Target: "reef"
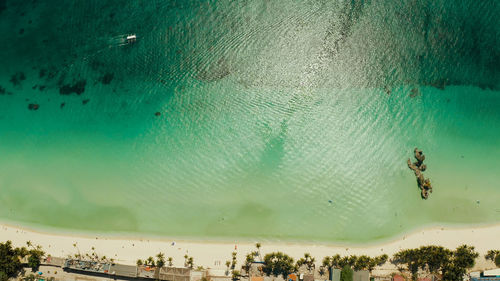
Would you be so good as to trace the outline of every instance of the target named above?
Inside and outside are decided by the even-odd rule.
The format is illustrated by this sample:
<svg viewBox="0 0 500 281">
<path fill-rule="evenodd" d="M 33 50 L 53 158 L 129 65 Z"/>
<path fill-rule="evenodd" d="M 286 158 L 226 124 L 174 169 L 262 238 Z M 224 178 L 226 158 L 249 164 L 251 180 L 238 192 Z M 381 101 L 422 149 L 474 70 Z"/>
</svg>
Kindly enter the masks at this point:
<svg viewBox="0 0 500 281">
<path fill-rule="evenodd" d="M 409 96 L 412 98 L 414 98 L 420 95 L 420 91 L 416 88 L 414 88 L 409 92 L 411 92 Z"/>
<path fill-rule="evenodd" d="M 69 95 L 73 93 L 80 95 L 85 91 L 86 81 L 87 80 L 79 80 L 72 85 L 68 84 L 62 85 L 59 89 L 60 94 L 63 95 Z"/>
<path fill-rule="evenodd" d="M 100 76 L 99 80 L 102 84 L 107 85 L 111 83 L 111 82 L 114 78 L 114 74 L 112 73 L 108 73 L 104 74 L 101 78 Z"/>
<path fill-rule="evenodd" d="M 87 103 L 91 100 L 89 99 L 85 99 L 83 100 L 82 101 L 82 105 L 88 104 Z"/>
<path fill-rule="evenodd" d="M 10 82 L 15 86 L 19 86 L 20 85 L 22 81 L 26 80 L 26 77 L 24 73 L 22 72 L 18 72 L 11 76 Z"/>
<path fill-rule="evenodd" d="M 37 104 L 29 104 L 28 107 L 29 110 L 35 110 L 35 111 L 39 109 L 39 105 Z"/>
<path fill-rule="evenodd" d="M 0 0 L 0 15 L 5 9 L 6 11 L 7 6 L 6 5 L 6 1 L 8 0 Z"/>
<path fill-rule="evenodd" d="M 39 77 L 42 78 L 47 74 L 47 70 L 45 69 L 40 69 L 39 72 Z"/>
<path fill-rule="evenodd" d="M 412 170 L 413 170 L 417 180 L 418 187 L 420 188 L 421 192 L 421 197 L 424 199 L 428 199 L 429 195 L 429 193 L 432 193 L 432 186 L 429 179 L 425 179 L 425 178 L 422 172 L 423 172 L 427 169 L 426 165 L 422 163 L 425 159 L 425 156 L 422 151 L 415 147 L 414 152 L 414 156 L 417 161 L 413 163 L 412 163 L 410 159 L 407 160 L 408 167 Z"/>
</svg>

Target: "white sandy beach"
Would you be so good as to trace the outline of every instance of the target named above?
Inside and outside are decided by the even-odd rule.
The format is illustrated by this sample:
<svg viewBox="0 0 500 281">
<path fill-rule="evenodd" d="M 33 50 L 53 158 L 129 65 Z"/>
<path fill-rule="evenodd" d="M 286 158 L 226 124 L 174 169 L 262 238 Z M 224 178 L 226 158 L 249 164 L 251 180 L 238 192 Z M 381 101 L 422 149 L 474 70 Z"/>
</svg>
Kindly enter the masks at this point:
<svg viewBox="0 0 500 281">
<path fill-rule="evenodd" d="M 93 246 L 98 255 L 104 255 L 124 264 L 134 264 L 138 258 L 143 259 L 161 252 L 167 257 L 173 257 L 174 266 L 183 266 L 185 253 L 193 257 L 196 266 L 200 265 L 205 267 L 223 269 L 226 260 L 230 260 L 232 251 L 237 251 L 238 264 L 241 265 L 247 253 L 255 250 L 255 244 L 247 242 L 218 242 L 184 241 L 175 240 L 175 245 L 171 245 L 173 241 L 168 239 L 154 240 L 150 239 L 97 237 L 81 236 L 73 236 L 39 232 L 18 227 L 1 224 L 0 241 L 11 240 L 15 246 L 25 246 L 28 239 L 36 245 L 41 245 L 48 255 L 64 257 L 78 253 L 90 253 Z M 491 249 L 500 249 L 500 225 L 469 228 L 431 228 L 398 237 L 390 242 L 370 245 L 354 246 L 349 246 L 321 244 L 266 242 L 262 243 L 261 253 L 263 254 L 274 251 L 282 251 L 297 259 L 307 252 L 315 257 L 318 265 L 325 256 L 337 254 L 343 255 L 364 254 L 373 256 L 383 254 L 391 255 L 401 249 L 418 247 L 424 245 L 439 245 L 453 249 L 460 245 L 465 244 L 474 246 L 481 255 L 476 264 L 476 269 L 493 268 L 493 263 L 484 260 L 484 254 Z M 390 270 L 394 269 L 389 263 L 383 268 Z M 77 249 L 72 245 L 76 243 Z"/>
</svg>

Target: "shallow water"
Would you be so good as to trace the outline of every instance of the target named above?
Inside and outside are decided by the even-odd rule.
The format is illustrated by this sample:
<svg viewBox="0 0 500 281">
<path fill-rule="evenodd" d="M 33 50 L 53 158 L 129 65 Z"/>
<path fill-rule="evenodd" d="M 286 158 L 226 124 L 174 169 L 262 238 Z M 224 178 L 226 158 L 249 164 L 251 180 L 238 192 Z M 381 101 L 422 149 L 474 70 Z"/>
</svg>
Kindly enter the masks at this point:
<svg viewBox="0 0 500 281">
<path fill-rule="evenodd" d="M 400 4 L 382 4 L 369 1 L 279 1 L 151 1 L 138 3 L 131 1 L 38 1 L 28 2 L 8 1 L 0 16 L 1 45 L 0 84 L 4 90 L 0 97 L 0 220 L 68 230 L 210 238 L 232 238 L 361 242 L 383 239 L 424 225 L 495 223 L 500 221 L 500 174 L 500 61 L 499 28 L 494 19 L 500 10 L 496 1 L 404 1 Z M 428 170 L 424 173 L 435 186 L 429 200 L 422 200 L 412 172 L 405 166 L 416 145 L 425 151 Z M 136 33 L 139 40 L 134 44 L 122 46 L 124 35 Z M 29 104 L 39 105 L 37 110 L 29 110 Z"/>
</svg>

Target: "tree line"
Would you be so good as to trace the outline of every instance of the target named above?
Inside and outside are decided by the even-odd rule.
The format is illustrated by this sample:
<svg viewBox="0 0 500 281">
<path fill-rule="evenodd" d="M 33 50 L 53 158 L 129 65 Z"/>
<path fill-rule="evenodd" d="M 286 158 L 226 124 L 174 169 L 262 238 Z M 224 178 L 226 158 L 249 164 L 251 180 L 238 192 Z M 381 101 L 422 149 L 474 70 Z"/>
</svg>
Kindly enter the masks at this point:
<svg viewBox="0 0 500 281">
<path fill-rule="evenodd" d="M 42 250 L 41 246 L 36 246 L 31 243 L 31 240 L 26 242 L 27 247 L 13 247 L 11 241 L 7 241 L 4 243 L 0 243 L 0 281 L 6 281 L 11 278 L 15 278 L 23 271 L 25 266 L 29 267 L 34 272 L 38 271 L 41 264 L 41 260 L 45 254 Z M 27 263 L 23 264 L 21 259 L 27 258 Z"/>
<path fill-rule="evenodd" d="M 365 255 L 355 256 L 357 255 L 344 256 L 336 255 L 324 257 L 321 265 L 319 269 L 320 274 L 324 275 L 327 270 L 329 275 L 332 269 L 341 269 L 341 280 L 352 280 L 353 271 L 366 270 L 371 271 L 389 261 L 393 264 L 397 266 L 400 271 L 407 271 L 411 274 L 412 280 L 417 280 L 418 276 L 419 270 L 427 273 L 442 274 L 443 280 L 450 281 L 462 280 L 463 276 L 475 265 L 475 260 L 480 256 L 472 246 L 462 245 L 453 250 L 448 249 L 441 246 L 423 246 L 419 248 L 411 249 L 404 249 L 394 254 L 391 259 L 385 254 L 380 256 L 372 257 Z M 262 271 L 265 275 L 282 276 L 286 279 L 286 276 L 292 273 L 297 273 L 300 269 L 312 272 L 315 270 L 315 260 L 311 255 L 306 253 L 303 258 L 301 258 L 296 261 L 287 254 L 280 252 L 273 252 L 265 255 L 262 261 Z M 257 246 L 258 251 L 254 251 L 247 255 L 245 262 L 242 267 L 242 271 L 249 273 L 251 264 L 255 261 L 255 257 L 260 255 L 260 245 Z M 500 263 L 500 251 L 496 250 L 490 250 L 485 256 L 485 258 Z"/>
<path fill-rule="evenodd" d="M 341 269 L 341 280 L 347 281 L 352 280 L 353 271 L 364 270 L 371 271 L 389 261 L 397 266 L 399 270 L 409 272 L 413 280 L 417 280 L 419 272 L 441 274 L 444 280 L 460 280 L 474 265 L 479 255 L 472 246 L 462 245 L 453 250 L 448 249 L 441 246 L 423 246 L 418 248 L 401 250 L 393 255 L 391 259 L 386 255 L 372 257 L 365 255 L 358 256 L 354 255 L 344 256 L 337 254 L 323 258 L 319 271 L 320 275 L 330 274 L 332 269 Z M 266 276 L 282 276 L 286 279 L 289 274 L 301 272 L 316 272 L 316 259 L 307 253 L 297 260 L 282 252 L 275 252 L 269 253 L 262 257 L 260 252 L 261 244 L 257 242 L 256 250 L 247 254 L 244 262 L 241 266 L 241 271 L 236 269 L 236 252 L 232 253 L 231 260 L 226 261 L 227 271 L 231 273 L 234 280 L 238 280 L 242 275 L 249 275 L 253 263 L 258 262 L 262 265 L 260 269 Z M 37 271 L 45 254 L 40 246 L 34 246 L 29 240 L 26 244 L 27 247 L 13 247 L 11 241 L 0 243 L 0 281 L 8 280 L 10 278 L 14 278 L 28 266 L 33 272 Z M 172 257 L 165 258 L 165 254 L 159 253 L 156 258 L 150 257 L 144 260 L 137 260 L 137 266 L 148 266 L 158 268 L 166 266 L 174 266 Z M 500 250 L 490 250 L 484 257 L 500 267 Z M 108 258 L 96 256 L 94 247 L 91 249 L 95 252 L 90 255 L 82 255 L 78 253 L 75 257 L 83 260 L 87 259 L 104 262 L 109 262 Z M 184 255 L 184 267 L 194 269 L 193 257 Z M 27 262 L 23 264 L 23 258 L 27 258 Z"/>
<path fill-rule="evenodd" d="M 467 273 L 467 270 L 472 268 L 475 263 L 475 259 L 479 257 L 479 255 L 472 246 L 463 245 L 458 247 L 454 250 L 450 250 L 440 246 L 423 246 L 419 248 L 402 250 L 395 254 L 392 259 L 391 262 L 401 269 L 405 269 L 410 272 L 413 280 L 417 280 L 419 270 L 442 275 L 444 280 L 462 280 L 463 276 Z"/>
</svg>

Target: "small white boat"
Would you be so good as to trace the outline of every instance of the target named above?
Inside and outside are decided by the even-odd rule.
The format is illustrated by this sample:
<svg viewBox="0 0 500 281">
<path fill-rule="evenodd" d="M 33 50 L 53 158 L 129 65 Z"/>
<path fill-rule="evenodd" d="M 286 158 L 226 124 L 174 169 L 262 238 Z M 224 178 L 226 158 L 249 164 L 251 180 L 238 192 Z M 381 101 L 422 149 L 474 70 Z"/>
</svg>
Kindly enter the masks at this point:
<svg viewBox="0 0 500 281">
<path fill-rule="evenodd" d="M 126 43 L 128 43 L 128 44 L 136 42 L 137 38 L 138 37 L 134 34 L 130 35 L 129 34 L 126 38 Z"/>
</svg>

